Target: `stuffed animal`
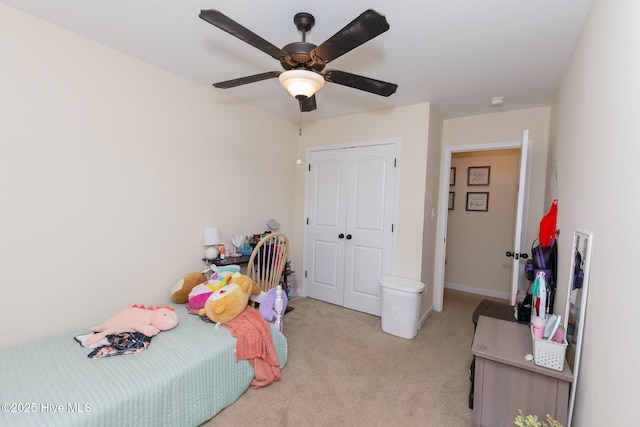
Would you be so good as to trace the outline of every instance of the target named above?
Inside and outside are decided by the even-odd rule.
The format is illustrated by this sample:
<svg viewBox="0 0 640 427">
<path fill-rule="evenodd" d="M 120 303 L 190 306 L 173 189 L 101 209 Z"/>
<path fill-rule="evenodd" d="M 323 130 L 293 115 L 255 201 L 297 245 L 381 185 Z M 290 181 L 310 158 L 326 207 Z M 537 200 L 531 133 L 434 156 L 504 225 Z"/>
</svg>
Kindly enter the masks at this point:
<svg viewBox="0 0 640 427">
<path fill-rule="evenodd" d="M 247 276 L 239 273 L 235 273 L 232 278 L 230 283 L 210 295 L 206 302 L 204 307 L 199 312 L 200 317 L 206 315 L 209 319 L 218 324 L 223 324 L 237 317 L 247 306 L 251 294 L 256 295 L 261 292 L 257 283 Z"/>
<path fill-rule="evenodd" d="M 188 304 L 191 309 L 202 309 L 211 294 L 229 283 L 232 277 L 233 273 L 229 273 L 220 280 L 220 274 L 217 275 L 215 279 L 213 278 L 194 287 L 189 294 L 188 299 Z"/>
<path fill-rule="evenodd" d="M 265 320 L 269 322 L 273 322 L 276 320 L 277 314 L 275 310 L 275 305 L 277 288 L 273 288 L 266 292 L 263 296 L 260 302 L 259 311 L 262 316 Z M 282 291 L 282 298 L 283 302 L 282 313 L 283 315 L 287 305 L 288 299 L 286 293 L 287 292 Z"/>
<path fill-rule="evenodd" d="M 240 272 L 240 265 L 217 266 L 213 263 L 206 272 L 206 277 L 209 277 L 209 280 L 199 284 L 192 288 L 188 295 L 188 304 L 191 309 L 198 310 L 204 307 L 205 302 L 212 293 L 229 283 L 232 275 Z"/>
<path fill-rule="evenodd" d="M 187 302 L 189 294 L 194 287 L 198 285 L 207 281 L 207 280 L 203 272 L 192 272 L 187 274 L 184 278 L 180 279 L 172 288 L 171 293 L 171 300 L 175 303 L 179 304 L 183 304 Z"/>
<path fill-rule="evenodd" d="M 101 324 L 90 329 L 96 333 L 85 341 L 84 345 L 89 346 L 103 339 L 108 335 L 117 334 L 124 332 L 139 332 L 149 337 L 154 336 L 161 331 L 169 330 L 175 327 L 178 323 L 178 317 L 173 308 L 168 306 L 158 307 L 148 307 L 135 305 L 130 308 L 124 310 L 110 317 Z"/>
</svg>

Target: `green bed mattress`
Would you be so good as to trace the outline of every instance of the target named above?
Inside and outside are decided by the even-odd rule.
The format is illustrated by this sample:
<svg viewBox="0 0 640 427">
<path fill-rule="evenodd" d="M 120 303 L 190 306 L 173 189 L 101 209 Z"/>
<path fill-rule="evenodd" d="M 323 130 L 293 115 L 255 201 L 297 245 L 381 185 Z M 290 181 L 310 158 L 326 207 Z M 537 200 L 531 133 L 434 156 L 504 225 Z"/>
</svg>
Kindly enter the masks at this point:
<svg viewBox="0 0 640 427">
<path fill-rule="evenodd" d="M 73 338 L 76 334 L 87 333 L 87 329 L 7 349 L 0 351 L 0 426 L 196 426 L 209 419 L 244 393 L 253 379 L 253 369 L 246 360 L 236 362 L 234 353 L 236 340 L 225 326 L 215 330 L 214 325 L 188 313 L 186 306 L 174 305 L 180 319 L 177 328 L 159 333 L 154 337 L 146 350 L 136 354 L 115 356 L 92 360 L 86 357 L 91 350 L 79 345 Z M 280 364 L 283 368 L 287 358 L 287 340 L 274 325 L 270 324 Z"/>
</svg>

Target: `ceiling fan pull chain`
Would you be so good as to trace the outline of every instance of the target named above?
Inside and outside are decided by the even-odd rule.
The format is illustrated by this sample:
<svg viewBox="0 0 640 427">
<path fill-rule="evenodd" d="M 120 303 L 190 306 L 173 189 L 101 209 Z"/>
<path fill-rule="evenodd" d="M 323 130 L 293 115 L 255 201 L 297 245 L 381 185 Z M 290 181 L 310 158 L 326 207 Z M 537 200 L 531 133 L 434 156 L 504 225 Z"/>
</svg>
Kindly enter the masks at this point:
<svg viewBox="0 0 640 427">
<path fill-rule="evenodd" d="M 300 111 L 299 114 L 299 136 L 302 136 L 301 119 L 302 119 L 302 111 Z"/>
</svg>

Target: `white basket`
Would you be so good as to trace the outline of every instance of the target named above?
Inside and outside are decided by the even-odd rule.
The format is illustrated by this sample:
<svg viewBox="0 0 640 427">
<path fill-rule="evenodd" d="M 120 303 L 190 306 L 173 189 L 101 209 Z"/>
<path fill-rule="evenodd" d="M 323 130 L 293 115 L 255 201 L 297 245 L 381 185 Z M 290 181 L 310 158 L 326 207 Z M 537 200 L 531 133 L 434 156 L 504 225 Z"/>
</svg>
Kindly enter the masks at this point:
<svg viewBox="0 0 640 427">
<path fill-rule="evenodd" d="M 565 356 L 567 345 L 566 338 L 563 343 L 558 343 L 554 341 L 536 338 L 533 333 L 533 327 L 531 327 L 531 334 L 533 343 L 534 361 L 536 365 L 544 367 L 558 371 L 562 371 L 564 367 Z"/>
</svg>

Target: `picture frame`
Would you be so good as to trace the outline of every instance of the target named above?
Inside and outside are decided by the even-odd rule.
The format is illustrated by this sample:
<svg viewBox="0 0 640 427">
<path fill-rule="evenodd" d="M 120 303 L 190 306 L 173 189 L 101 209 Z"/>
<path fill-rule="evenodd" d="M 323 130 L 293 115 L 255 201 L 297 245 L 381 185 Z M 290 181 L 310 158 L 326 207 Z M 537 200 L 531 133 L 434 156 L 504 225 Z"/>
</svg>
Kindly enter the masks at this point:
<svg viewBox="0 0 640 427">
<path fill-rule="evenodd" d="M 489 192 L 467 192 L 466 197 L 466 211 L 487 212 L 489 203 Z"/>
<path fill-rule="evenodd" d="M 451 167 L 450 170 L 450 181 L 449 185 L 451 186 L 455 186 L 456 174 L 456 167 Z"/>
<path fill-rule="evenodd" d="M 448 210 L 454 210 L 455 194 L 455 192 L 449 192 L 448 203 Z"/>
<path fill-rule="evenodd" d="M 488 186 L 490 182 L 490 166 L 476 166 L 472 167 L 468 167 L 468 177 L 467 186 Z"/>
<path fill-rule="evenodd" d="M 573 380 L 570 397 L 568 419 L 567 425 L 571 425 L 578 377 L 587 304 L 590 264 L 593 237 L 592 233 L 579 230 L 574 231 L 573 245 L 569 275 L 569 282 L 564 325 L 566 333 L 567 348 L 566 353 L 566 360 L 573 373 Z"/>
</svg>

